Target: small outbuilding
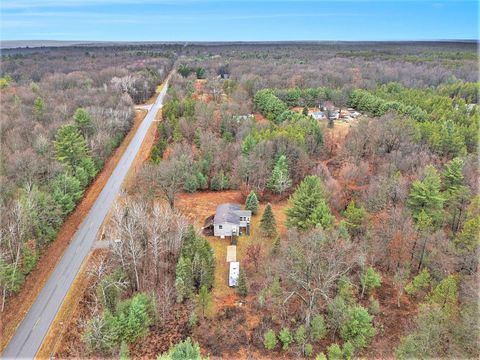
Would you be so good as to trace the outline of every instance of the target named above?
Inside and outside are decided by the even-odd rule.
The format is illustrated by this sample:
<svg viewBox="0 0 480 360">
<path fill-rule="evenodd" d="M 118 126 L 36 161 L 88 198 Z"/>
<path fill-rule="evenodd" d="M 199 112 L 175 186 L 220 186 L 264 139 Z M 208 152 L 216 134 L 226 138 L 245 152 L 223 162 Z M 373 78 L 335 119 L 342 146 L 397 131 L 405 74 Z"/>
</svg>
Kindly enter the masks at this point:
<svg viewBox="0 0 480 360">
<path fill-rule="evenodd" d="M 227 262 L 236 262 L 236 245 L 231 245 L 227 247 Z"/>
</svg>

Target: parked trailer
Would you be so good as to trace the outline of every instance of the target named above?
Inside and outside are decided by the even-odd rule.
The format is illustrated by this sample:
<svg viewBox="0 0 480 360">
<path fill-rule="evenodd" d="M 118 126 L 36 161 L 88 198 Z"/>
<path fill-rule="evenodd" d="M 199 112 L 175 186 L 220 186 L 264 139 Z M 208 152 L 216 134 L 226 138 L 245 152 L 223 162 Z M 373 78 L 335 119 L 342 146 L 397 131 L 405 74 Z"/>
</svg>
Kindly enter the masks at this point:
<svg viewBox="0 0 480 360">
<path fill-rule="evenodd" d="M 232 287 L 236 287 L 237 285 L 239 274 L 239 262 L 230 262 L 229 279 L 229 286 Z"/>
</svg>

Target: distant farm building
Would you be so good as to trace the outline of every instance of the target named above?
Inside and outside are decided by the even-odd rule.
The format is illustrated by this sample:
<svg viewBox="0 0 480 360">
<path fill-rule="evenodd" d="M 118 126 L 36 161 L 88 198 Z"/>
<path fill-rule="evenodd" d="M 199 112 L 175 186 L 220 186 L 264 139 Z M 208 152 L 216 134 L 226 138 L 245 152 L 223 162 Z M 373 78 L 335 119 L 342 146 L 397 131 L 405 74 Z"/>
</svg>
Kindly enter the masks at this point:
<svg viewBox="0 0 480 360">
<path fill-rule="evenodd" d="M 214 235 L 222 238 L 245 234 L 249 236 L 250 228 L 250 222 L 252 214 L 250 210 L 241 210 L 240 204 L 225 203 L 217 206 L 215 215 L 213 221 Z"/>
</svg>

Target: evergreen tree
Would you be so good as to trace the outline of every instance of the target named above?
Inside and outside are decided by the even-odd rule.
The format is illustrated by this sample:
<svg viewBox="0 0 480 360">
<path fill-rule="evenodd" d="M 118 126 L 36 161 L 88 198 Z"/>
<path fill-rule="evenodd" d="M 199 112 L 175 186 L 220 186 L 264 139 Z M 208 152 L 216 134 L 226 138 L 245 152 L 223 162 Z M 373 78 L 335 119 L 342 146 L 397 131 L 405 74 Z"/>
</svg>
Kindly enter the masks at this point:
<svg viewBox="0 0 480 360">
<path fill-rule="evenodd" d="M 450 316 L 454 314 L 458 309 L 458 277 L 455 275 L 450 275 L 443 279 L 428 296 L 427 299 L 430 303 L 438 305 L 442 311 L 446 316 Z"/>
<path fill-rule="evenodd" d="M 264 236 L 272 237 L 272 236 L 276 235 L 277 231 L 276 230 L 276 221 L 273 212 L 272 207 L 270 203 L 268 203 L 263 213 L 262 217 L 260 221 L 260 228 Z"/>
<path fill-rule="evenodd" d="M 303 111 L 302 109 L 302 113 L 304 116 L 308 116 L 308 111 L 309 111 L 307 106 L 304 106 Z"/>
<path fill-rule="evenodd" d="M 418 221 L 419 216 L 423 209 L 431 218 L 433 222 L 436 226 L 440 225 L 443 217 L 443 207 L 444 199 L 441 194 L 440 191 L 441 184 L 439 176 L 436 169 L 433 166 L 429 165 L 425 168 L 425 174 L 422 180 L 416 180 L 412 185 L 407 203 L 412 212 L 413 217 Z"/>
<path fill-rule="evenodd" d="M 36 97 L 36 98 L 34 101 L 34 116 L 37 121 L 43 120 L 44 116 L 45 109 L 45 105 L 44 100 L 40 97 Z"/>
<path fill-rule="evenodd" d="M 324 338 L 327 333 L 327 330 L 324 318 L 322 315 L 317 315 L 312 319 L 311 324 L 311 328 L 310 330 L 313 341 L 318 341 Z"/>
<path fill-rule="evenodd" d="M 190 297 L 193 292 L 193 284 L 192 267 L 191 260 L 183 256 L 180 256 L 176 268 L 176 277 L 175 284 L 177 295 L 177 301 L 182 302 L 186 299 Z"/>
<path fill-rule="evenodd" d="M 420 293 L 418 292 L 424 292 L 428 290 L 431 286 L 431 282 L 432 280 L 429 272 L 428 269 L 424 268 L 419 274 L 412 279 L 412 281 L 405 286 L 405 292 L 410 295 L 414 295 Z"/>
<path fill-rule="evenodd" d="M 64 216 L 68 215 L 75 207 L 77 202 L 83 196 L 83 191 L 79 180 L 74 177 L 64 174 L 62 174 L 57 176 L 53 183 L 53 193 L 52 195 L 54 200 L 60 207 Z"/>
<path fill-rule="evenodd" d="M 364 227 L 364 223 L 366 216 L 366 211 L 362 206 L 358 207 L 356 206 L 354 201 L 352 200 L 348 205 L 344 213 L 345 219 L 345 224 L 351 236 L 362 234 L 365 229 Z"/>
<path fill-rule="evenodd" d="M 195 228 L 190 225 L 183 238 L 183 242 L 181 250 L 180 259 L 183 257 L 182 263 L 177 264 L 177 291 L 180 289 L 177 293 L 180 301 L 191 296 L 194 290 L 198 291 L 203 284 L 209 289 L 213 286 L 215 263 L 215 259 L 212 247 L 204 237 L 196 233 Z"/>
<path fill-rule="evenodd" d="M 292 182 L 290 178 L 288 165 L 286 155 L 281 155 L 278 159 L 272 171 L 272 173 L 268 183 L 268 187 L 274 192 L 280 194 L 287 190 L 292 184 Z"/>
<path fill-rule="evenodd" d="M 263 343 L 266 349 L 269 350 L 273 350 L 276 346 L 278 342 L 275 332 L 271 329 L 269 329 L 264 335 L 264 339 Z"/>
<path fill-rule="evenodd" d="M 320 227 L 324 229 L 330 228 L 334 221 L 334 217 L 331 213 L 330 209 L 325 201 L 321 201 L 311 214 L 309 221 L 312 227 Z"/>
<path fill-rule="evenodd" d="M 348 309 L 346 321 L 340 329 L 340 334 L 345 341 L 349 341 L 354 347 L 358 348 L 367 346 L 370 340 L 376 333 L 372 323 L 373 318 L 363 306 L 353 306 Z"/>
<path fill-rule="evenodd" d="M 282 344 L 282 349 L 285 351 L 287 351 L 289 347 L 289 346 L 294 340 L 288 328 L 284 328 L 280 331 L 279 336 L 278 336 Z"/>
<path fill-rule="evenodd" d="M 343 359 L 343 353 L 339 345 L 335 343 L 330 345 L 329 345 L 327 349 L 328 359 L 331 360 L 339 360 Z"/>
<path fill-rule="evenodd" d="M 360 280 L 362 287 L 362 298 L 363 298 L 365 291 L 369 292 L 376 288 L 380 287 L 381 283 L 381 275 L 376 272 L 372 267 L 368 267 L 362 274 L 360 278 Z"/>
<path fill-rule="evenodd" d="M 237 294 L 242 297 L 246 297 L 248 294 L 248 288 L 246 275 L 244 271 L 240 269 L 239 274 L 239 275 L 237 287 Z"/>
<path fill-rule="evenodd" d="M 75 125 L 67 124 L 59 128 L 56 134 L 54 143 L 56 152 L 57 159 L 62 163 L 69 165 L 73 170 L 79 164 L 83 158 L 87 156 L 87 149 L 85 141 L 82 135 Z"/>
<path fill-rule="evenodd" d="M 464 254 L 472 253 L 480 244 L 480 195 L 475 196 L 467 208 L 466 220 L 464 224 L 462 229 L 455 239 L 454 243 L 456 249 L 459 253 Z"/>
<path fill-rule="evenodd" d="M 196 303 L 198 311 L 201 313 L 202 317 L 204 317 L 209 314 L 213 304 L 213 300 L 211 295 L 205 285 L 201 286 L 201 287 L 197 296 Z"/>
<path fill-rule="evenodd" d="M 75 112 L 73 116 L 73 119 L 77 127 L 85 138 L 92 134 L 93 128 L 92 120 L 90 114 L 83 108 L 78 108 Z"/>
<path fill-rule="evenodd" d="M 325 200 L 325 192 L 321 180 L 316 176 L 307 176 L 299 185 L 289 200 L 290 207 L 286 210 L 287 220 L 287 226 L 297 228 L 301 230 L 307 230 L 318 226 L 325 227 L 330 226 L 333 221 L 333 218 Z"/>
<path fill-rule="evenodd" d="M 463 174 L 463 170 L 464 164 L 463 160 L 459 158 L 454 158 L 444 166 L 443 179 L 442 186 L 444 190 L 452 189 L 452 188 L 463 185 L 464 178 Z"/>
<path fill-rule="evenodd" d="M 259 204 L 259 202 L 256 193 L 252 190 L 247 197 L 246 200 L 245 206 L 246 210 L 248 210 L 252 211 L 252 214 L 256 214 L 258 212 Z"/>
<path fill-rule="evenodd" d="M 189 337 L 187 339 L 175 345 L 168 353 L 160 355 L 157 360 L 206 360 L 209 358 L 202 358 L 201 356 L 199 343 L 194 342 L 193 343 Z"/>
</svg>

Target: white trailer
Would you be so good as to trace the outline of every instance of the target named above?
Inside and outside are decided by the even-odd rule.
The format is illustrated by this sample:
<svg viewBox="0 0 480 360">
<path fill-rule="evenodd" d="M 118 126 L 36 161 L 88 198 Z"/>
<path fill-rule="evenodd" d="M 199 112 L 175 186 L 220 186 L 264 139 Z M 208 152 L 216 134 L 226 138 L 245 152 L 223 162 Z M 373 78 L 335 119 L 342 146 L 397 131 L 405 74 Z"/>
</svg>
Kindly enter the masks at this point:
<svg viewBox="0 0 480 360">
<path fill-rule="evenodd" d="M 230 262 L 229 279 L 229 285 L 230 287 L 234 287 L 237 286 L 238 279 L 239 275 L 239 262 Z"/>
</svg>

